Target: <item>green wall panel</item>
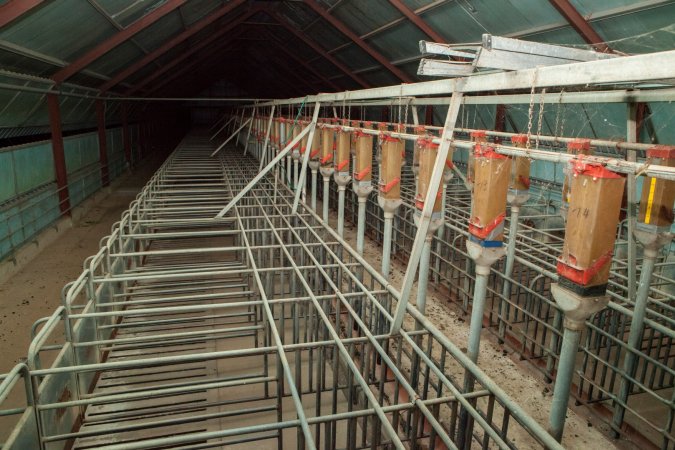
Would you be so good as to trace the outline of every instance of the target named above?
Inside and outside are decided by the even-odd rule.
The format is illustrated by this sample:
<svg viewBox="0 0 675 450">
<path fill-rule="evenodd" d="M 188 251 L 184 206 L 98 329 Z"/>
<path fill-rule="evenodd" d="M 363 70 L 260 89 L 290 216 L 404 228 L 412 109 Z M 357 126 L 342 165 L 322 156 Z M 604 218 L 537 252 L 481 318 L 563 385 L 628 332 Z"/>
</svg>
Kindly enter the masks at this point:
<svg viewBox="0 0 675 450">
<path fill-rule="evenodd" d="M 0 153 L 0 204 L 16 195 L 16 182 L 14 174 L 14 166 L 11 152 L 7 152 L 3 153 Z"/>
<path fill-rule="evenodd" d="M 55 177 L 53 159 L 51 145 L 48 141 L 31 146 L 23 147 L 13 151 L 14 155 L 14 168 L 17 179 L 18 190 L 17 194 L 24 193 L 36 187 L 46 183 L 54 181 Z"/>
</svg>

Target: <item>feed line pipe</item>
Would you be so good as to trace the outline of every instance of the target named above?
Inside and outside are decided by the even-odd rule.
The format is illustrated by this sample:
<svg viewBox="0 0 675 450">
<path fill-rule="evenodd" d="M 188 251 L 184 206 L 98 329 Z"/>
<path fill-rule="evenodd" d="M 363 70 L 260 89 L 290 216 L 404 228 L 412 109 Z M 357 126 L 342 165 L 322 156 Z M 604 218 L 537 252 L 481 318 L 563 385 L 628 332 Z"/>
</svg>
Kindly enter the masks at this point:
<svg viewBox="0 0 675 450">
<path fill-rule="evenodd" d="M 471 217 L 469 221 L 469 237 L 466 242 L 468 254 L 475 264 L 475 281 L 467 350 L 467 356 L 472 362 L 477 363 L 480 349 L 480 341 L 488 282 L 492 265 L 504 255 L 503 234 L 507 197 L 511 168 L 511 159 L 495 152 L 494 148 L 481 141 L 477 141 L 473 152 L 474 170 Z M 466 409 L 462 409 L 460 413 L 458 443 L 459 448 L 470 448 L 473 436 L 473 420 Z M 464 393 L 473 392 L 475 381 L 473 375 L 466 370 L 464 380 Z"/>
<path fill-rule="evenodd" d="M 624 419 L 628 397 L 631 392 L 638 363 L 644 329 L 644 325 L 649 298 L 650 284 L 656 260 L 660 251 L 672 242 L 672 217 L 671 213 L 675 197 L 675 182 L 648 178 L 643 181 L 639 213 L 634 235 L 644 248 L 644 257 L 640 274 L 640 278 L 636 295 L 627 343 L 627 351 L 623 364 L 623 372 L 618 393 L 614 403 L 614 411 L 610 433 L 613 437 L 618 438 Z M 670 166 L 675 166 L 675 148 L 667 149 L 653 149 L 647 150 L 647 157 L 655 163 Z"/>
<path fill-rule="evenodd" d="M 502 292 L 502 298 L 499 309 L 500 319 L 498 332 L 499 342 L 503 344 L 510 311 L 511 287 L 511 282 L 515 260 L 515 253 L 518 228 L 519 213 L 521 206 L 525 204 L 529 198 L 530 176 L 530 162 L 529 158 L 521 157 L 517 157 L 512 160 L 510 178 L 507 194 L 507 201 L 511 206 L 508 238 Z M 522 134 L 511 136 L 512 143 L 519 147 L 524 148 L 528 145 L 529 140 L 527 135 Z"/>
</svg>

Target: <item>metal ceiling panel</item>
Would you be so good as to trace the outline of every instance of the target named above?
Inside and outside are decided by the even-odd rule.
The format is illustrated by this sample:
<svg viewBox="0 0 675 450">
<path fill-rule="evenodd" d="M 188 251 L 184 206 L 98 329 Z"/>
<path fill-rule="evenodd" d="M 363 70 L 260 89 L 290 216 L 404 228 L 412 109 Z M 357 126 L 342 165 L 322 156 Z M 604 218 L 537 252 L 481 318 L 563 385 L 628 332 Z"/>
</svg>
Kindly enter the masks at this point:
<svg viewBox="0 0 675 450">
<path fill-rule="evenodd" d="M 675 2 L 660 7 L 604 19 L 592 22 L 592 25 L 600 35 L 608 41 L 611 48 L 627 53 L 648 53 L 675 49 Z"/>
<path fill-rule="evenodd" d="M 117 30 L 105 19 L 85 0 L 60 0 L 55 2 L 51 2 L 34 13 L 25 17 L 25 19 L 14 22 L 9 26 L 0 31 L 0 38 L 39 52 L 68 61 L 73 60 L 103 40 L 114 34 Z"/>
<path fill-rule="evenodd" d="M 139 49 L 139 48 L 130 41 L 127 41 L 99 58 L 90 65 L 89 68 L 99 73 L 105 74 L 109 76 L 113 75 L 128 65 L 144 55 Z"/>
<path fill-rule="evenodd" d="M 547 1 L 537 0 L 473 0 L 471 1 L 456 1 L 447 3 L 424 14 L 424 20 L 428 22 L 431 27 L 448 38 L 448 42 L 455 43 L 480 42 L 483 32 L 499 36 L 509 35 L 530 29 L 564 23 L 560 16 Z"/>
<path fill-rule="evenodd" d="M 333 53 L 333 56 L 348 66 L 356 70 L 362 69 L 373 66 L 378 66 L 377 61 L 364 52 L 359 48 L 355 46 L 350 46 Z"/>
<path fill-rule="evenodd" d="M 49 76 L 59 67 L 54 65 L 33 59 L 18 55 L 12 52 L 0 49 L 0 65 L 2 69 L 41 76 Z"/>
<path fill-rule="evenodd" d="M 308 37 L 315 40 L 321 47 L 329 50 L 352 41 L 349 38 L 338 31 L 329 23 L 322 19 L 307 7 L 301 4 L 289 3 L 285 3 L 283 8 L 279 8 L 280 15 L 286 19 L 290 25 L 299 29 Z"/>
<path fill-rule="evenodd" d="M 41 101 L 44 102 L 44 95 L 42 94 L 27 92 L 15 92 L 8 90 L 0 90 L 0 105 L 4 105 L 0 113 L 0 123 L 4 127 L 16 127 L 28 125 L 42 125 L 42 123 L 28 123 L 27 121 L 33 112 L 39 105 Z"/>
<path fill-rule="evenodd" d="M 419 41 L 428 37 L 412 23 L 405 21 L 399 25 L 384 31 L 378 34 L 367 42 L 391 61 L 395 61 L 404 58 L 413 57 L 420 54 L 419 47 Z"/>
<path fill-rule="evenodd" d="M 402 0 L 408 7 L 414 10 L 435 3 L 442 3 L 445 1 L 443 0 Z M 444 0 L 447 1 L 451 1 L 449 0 Z"/>
<path fill-rule="evenodd" d="M 221 0 L 191 0 L 179 9 L 186 27 L 196 22 L 225 3 Z"/>
<path fill-rule="evenodd" d="M 592 19 L 595 14 L 600 13 L 608 9 L 608 7 L 614 8 L 631 7 L 641 6 L 640 4 L 646 5 L 654 2 L 650 0 L 613 0 L 610 2 L 606 1 L 588 0 L 570 0 L 570 2 L 580 14 L 588 19 Z"/>
<path fill-rule="evenodd" d="M 591 48 L 575 30 L 568 26 L 558 28 L 548 31 L 530 34 L 517 37 L 520 39 L 545 43 L 552 44 L 573 46 L 587 49 Z"/>
<path fill-rule="evenodd" d="M 366 72 L 360 74 L 365 80 L 374 86 L 381 86 L 396 85 L 401 83 L 399 79 L 395 77 L 392 73 L 385 69 L 380 69 L 372 71 Z"/>
<path fill-rule="evenodd" d="M 349 0 L 341 3 L 331 11 L 331 14 L 343 22 L 353 31 L 359 35 L 365 34 L 386 24 L 401 17 L 403 15 L 386 0 L 371 0 L 367 1 L 353 0 Z"/>
<path fill-rule="evenodd" d="M 165 0 L 96 0 L 99 5 L 117 22 L 125 27 L 147 14 L 151 12 L 158 7 L 165 3 Z"/>
<path fill-rule="evenodd" d="M 142 47 L 149 51 L 151 51 L 161 46 L 163 43 L 184 30 L 182 20 L 179 12 L 175 11 L 167 15 L 137 34 L 134 38 Z"/>
</svg>

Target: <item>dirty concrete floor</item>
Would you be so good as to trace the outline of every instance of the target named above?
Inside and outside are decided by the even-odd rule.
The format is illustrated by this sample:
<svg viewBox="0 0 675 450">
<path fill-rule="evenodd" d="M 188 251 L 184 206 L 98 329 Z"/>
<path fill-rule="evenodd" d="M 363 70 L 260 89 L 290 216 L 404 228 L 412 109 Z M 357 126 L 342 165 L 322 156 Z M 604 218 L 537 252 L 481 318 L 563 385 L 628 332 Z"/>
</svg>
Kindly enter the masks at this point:
<svg viewBox="0 0 675 450">
<path fill-rule="evenodd" d="M 25 359 L 31 338 L 30 333 L 31 327 L 36 320 L 51 315 L 61 303 L 60 297 L 61 291 L 65 284 L 76 279 L 81 273 L 84 260 L 98 251 L 101 238 L 109 234 L 113 223 L 120 220 L 121 215 L 162 162 L 159 158 L 144 160 L 141 166 L 115 183 L 110 193 L 95 204 L 69 229 L 65 230 L 54 242 L 47 246 L 29 263 L 4 283 L 0 284 L 0 368 L 0 373 L 6 373 L 17 363 Z"/>
<path fill-rule="evenodd" d="M 500 346 L 493 337 L 484 331 L 482 335 L 478 364 L 485 373 L 498 382 L 501 388 L 541 425 L 546 427 L 552 399 L 553 384 L 545 384 L 540 374 L 518 360 L 512 351 Z M 608 437 L 608 428 L 603 424 L 598 424 L 584 408 L 576 408 L 568 412 L 562 445 L 568 448 L 606 449 L 610 448 L 637 449 L 637 447 L 625 440 L 613 440 Z M 437 292 L 430 288 L 427 293 L 426 314 L 430 321 L 458 347 L 466 349 L 469 327 L 469 318 L 459 307 Z M 364 257 L 375 269 L 381 269 L 382 244 L 367 236 L 365 242 Z M 400 289 L 405 274 L 406 266 L 397 259 L 392 258 L 390 280 L 393 286 Z M 352 247 L 356 249 L 356 226 L 346 220 L 344 238 Z M 337 215 L 335 210 L 331 209 L 329 224 L 337 230 Z M 514 442 L 521 448 L 541 448 L 533 445 L 526 438 L 522 442 Z M 410 302 L 416 304 L 417 282 L 415 282 L 410 297 Z M 411 318 L 407 316 L 405 324 L 409 330 L 414 325 Z M 322 212 L 322 203 L 317 202 L 317 211 Z"/>
</svg>

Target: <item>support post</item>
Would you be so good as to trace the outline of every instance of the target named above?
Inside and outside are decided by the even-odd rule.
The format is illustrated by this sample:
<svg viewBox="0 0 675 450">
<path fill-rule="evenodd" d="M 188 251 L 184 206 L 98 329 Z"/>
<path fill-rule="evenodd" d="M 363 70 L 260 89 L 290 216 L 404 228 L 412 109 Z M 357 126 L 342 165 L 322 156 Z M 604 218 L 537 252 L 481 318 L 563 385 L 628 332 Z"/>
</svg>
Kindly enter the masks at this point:
<svg viewBox="0 0 675 450">
<path fill-rule="evenodd" d="M 627 249 L 627 298 L 631 301 L 635 299 L 636 291 L 636 273 L 637 245 L 634 234 L 636 222 L 637 207 L 636 202 L 636 178 L 632 176 L 628 176 L 626 181 L 627 203 L 627 238 L 628 242 Z M 639 142 L 638 117 L 638 103 L 632 102 L 627 104 L 627 142 Z M 627 150 L 626 159 L 632 162 L 636 162 L 637 158 L 636 152 L 631 150 Z"/>
<path fill-rule="evenodd" d="M 511 282 L 515 260 L 515 251 L 518 228 L 519 213 L 521 206 L 525 204 L 529 198 L 530 174 L 530 162 L 529 158 L 523 157 L 517 157 L 512 160 L 509 187 L 507 194 L 507 200 L 511 207 L 511 217 L 510 217 L 506 259 L 504 273 L 504 279 L 502 289 L 502 295 L 503 299 L 500 303 L 499 312 L 500 316 L 498 334 L 500 343 L 503 343 L 505 335 L 510 312 Z M 527 135 L 516 135 L 511 138 L 514 145 L 522 148 L 526 147 L 528 140 Z M 505 117 L 505 109 L 503 109 L 503 117 Z"/>
<path fill-rule="evenodd" d="M 400 300 L 397 305 L 390 333 L 397 334 L 402 324 L 415 275 L 417 271 L 422 249 L 432 218 L 432 212 L 438 188 L 442 178 L 446 159 L 453 136 L 456 121 L 463 96 L 461 89 L 462 81 L 458 80 L 457 90 L 452 95 L 442 134 L 441 141 L 431 177 L 423 211 L 421 216 L 403 282 Z"/>
<path fill-rule="evenodd" d="M 107 141 L 105 119 L 105 103 L 101 100 L 96 100 L 97 131 L 99 146 L 99 157 L 101 168 L 101 179 L 102 187 L 106 187 L 110 185 L 109 174 L 109 170 L 107 152 Z"/>
<path fill-rule="evenodd" d="M 67 170 L 61 124 L 59 97 L 55 94 L 46 94 L 50 121 L 52 149 L 55 171 L 55 175 L 59 200 L 59 209 L 63 215 L 70 215 L 69 191 L 68 189 Z"/>
<path fill-rule="evenodd" d="M 132 155 L 131 137 L 129 128 L 128 123 L 128 107 L 126 103 L 122 103 L 121 107 L 123 142 L 126 163 L 130 170 L 133 164 Z"/>
</svg>

